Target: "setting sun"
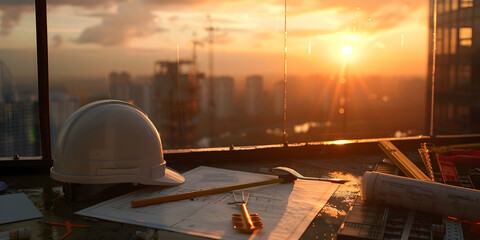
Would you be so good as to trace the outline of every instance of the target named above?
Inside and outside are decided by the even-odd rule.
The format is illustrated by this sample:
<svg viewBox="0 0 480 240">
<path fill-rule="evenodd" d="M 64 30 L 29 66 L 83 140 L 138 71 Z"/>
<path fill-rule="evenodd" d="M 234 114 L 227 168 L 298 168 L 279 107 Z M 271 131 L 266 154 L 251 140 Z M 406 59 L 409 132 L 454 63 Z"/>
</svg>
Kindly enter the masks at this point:
<svg viewBox="0 0 480 240">
<path fill-rule="evenodd" d="M 343 55 L 348 56 L 352 55 L 353 51 L 352 47 L 347 45 L 348 46 L 344 46 L 342 50 Z"/>
</svg>

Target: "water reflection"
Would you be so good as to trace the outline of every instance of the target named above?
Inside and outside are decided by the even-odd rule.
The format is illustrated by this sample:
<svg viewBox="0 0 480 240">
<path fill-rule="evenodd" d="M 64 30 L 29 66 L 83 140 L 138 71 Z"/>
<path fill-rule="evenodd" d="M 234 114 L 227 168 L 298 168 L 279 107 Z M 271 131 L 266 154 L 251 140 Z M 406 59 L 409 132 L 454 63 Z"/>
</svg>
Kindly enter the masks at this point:
<svg viewBox="0 0 480 240">
<path fill-rule="evenodd" d="M 325 214 L 331 217 L 337 218 L 340 216 L 346 216 L 346 212 L 344 210 L 340 210 L 336 208 L 338 207 L 332 204 L 328 203 L 323 207 L 322 212 L 322 214 Z"/>
<path fill-rule="evenodd" d="M 338 171 L 335 171 L 328 174 L 329 177 L 345 179 L 350 181 L 342 185 L 340 185 L 338 189 L 332 197 L 332 201 L 326 204 L 320 213 L 320 215 L 329 217 L 338 218 L 346 215 L 346 211 L 348 207 L 352 205 L 354 201 L 356 196 L 358 195 L 361 183 L 361 176 L 356 176 L 352 174 Z"/>
</svg>

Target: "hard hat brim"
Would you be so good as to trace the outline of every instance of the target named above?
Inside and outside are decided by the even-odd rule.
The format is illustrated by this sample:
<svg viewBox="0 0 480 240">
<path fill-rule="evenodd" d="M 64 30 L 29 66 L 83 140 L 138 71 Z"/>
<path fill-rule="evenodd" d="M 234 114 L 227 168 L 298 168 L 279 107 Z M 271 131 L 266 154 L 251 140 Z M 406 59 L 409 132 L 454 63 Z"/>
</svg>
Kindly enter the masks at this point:
<svg viewBox="0 0 480 240">
<path fill-rule="evenodd" d="M 144 181 L 139 181 L 139 183 L 146 185 L 155 185 L 172 186 L 181 184 L 185 182 L 185 178 L 179 173 L 174 170 L 167 167 L 165 170 L 165 175 L 162 177 L 155 179 L 141 179 Z"/>
</svg>

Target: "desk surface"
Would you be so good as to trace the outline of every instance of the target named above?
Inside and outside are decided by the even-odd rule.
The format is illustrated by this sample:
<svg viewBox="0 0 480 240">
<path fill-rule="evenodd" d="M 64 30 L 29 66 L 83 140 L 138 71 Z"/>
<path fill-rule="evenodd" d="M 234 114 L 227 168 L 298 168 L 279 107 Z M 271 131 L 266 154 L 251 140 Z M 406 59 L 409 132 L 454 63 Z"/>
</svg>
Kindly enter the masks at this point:
<svg viewBox="0 0 480 240">
<path fill-rule="evenodd" d="M 62 222 L 70 219 L 72 223 L 90 225 L 87 229 L 73 229 L 69 239 L 135 239 L 138 231 L 143 232 L 152 239 L 202 239 L 204 238 L 184 234 L 101 220 L 86 218 L 73 213 L 103 200 L 97 200 L 86 202 L 75 202 L 67 199 L 61 194 L 62 184 L 51 179 L 46 171 L 41 173 L 3 176 L 0 180 L 8 184 L 9 188 L 8 192 L 25 192 L 45 217 L 36 219 L 0 225 L 0 232 L 18 228 L 32 228 L 32 239 L 57 239 L 65 233 L 66 229 L 61 227 L 51 226 L 47 222 Z M 304 175 L 317 177 L 326 176 L 350 179 L 350 182 L 340 186 L 304 233 L 301 239 L 336 239 L 336 234 L 347 213 L 350 206 L 358 194 L 362 176 L 365 171 L 374 169 L 375 165 L 386 156 L 379 150 L 368 154 L 354 154 L 338 156 L 333 155 L 308 158 L 288 158 L 280 160 L 264 158 L 260 161 L 256 160 L 237 161 L 219 160 L 204 162 L 192 160 L 191 162 L 177 162 L 169 163 L 167 158 L 167 165 L 180 172 L 184 172 L 200 165 L 251 172 L 258 172 L 259 167 L 267 167 L 284 166 L 293 168 Z"/>
</svg>

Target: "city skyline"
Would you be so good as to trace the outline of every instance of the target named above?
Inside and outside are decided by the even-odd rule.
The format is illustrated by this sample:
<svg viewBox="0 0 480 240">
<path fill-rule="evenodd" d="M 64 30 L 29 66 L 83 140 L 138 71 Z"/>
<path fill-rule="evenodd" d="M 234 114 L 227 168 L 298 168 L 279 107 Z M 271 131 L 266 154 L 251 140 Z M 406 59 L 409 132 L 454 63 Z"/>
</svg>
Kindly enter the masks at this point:
<svg viewBox="0 0 480 240">
<path fill-rule="evenodd" d="M 165 149 L 260 144 L 272 144 L 281 142 L 283 106 L 283 81 L 277 80 L 272 88 L 267 86 L 262 75 L 254 75 L 241 79 L 226 76 L 216 77 L 215 111 L 211 113 L 202 109 L 202 103 L 208 103 L 208 81 L 202 73 L 198 85 L 190 83 L 191 75 L 181 73 L 180 78 L 181 89 L 177 87 L 176 62 L 166 61 L 156 61 L 166 69 L 159 69 L 154 79 L 138 79 L 127 72 L 110 72 L 108 86 L 89 81 L 81 80 L 75 83 L 67 82 L 52 83 L 51 100 L 52 145 L 56 139 L 56 135 L 67 118 L 78 108 L 93 101 L 105 99 L 119 99 L 138 105 L 155 124 L 163 139 Z M 318 141 L 324 139 L 331 139 L 418 135 L 423 133 L 425 83 L 416 77 L 400 77 L 392 78 L 377 76 L 363 76 L 361 80 L 356 76 L 347 74 L 350 89 L 359 89 L 348 95 L 349 103 L 342 106 L 344 95 L 340 94 L 346 86 L 339 75 L 317 75 L 304 78 L 293 78 L 287 85 L 287 110 L 288 114 L 287 127 L 290 142 Z M 9 106 L 28 104 L 33 106 L 37 103 L 36 92 L 27 85 L 18 85 L 12 90 L 24 93 L 16 102 L 0 102 L 5 115 L 10 116 Z M 16 131 L 28 137 L 33 125 L 29 124 Z M 212 113 L 215 126 L 212 133 L 208 128 Z M 14 128 L 3 118 L 4 131 Z M 404 118 L 406 111 L 414 114 Z M 36 114 L 30 111 L 21 114 Z M 195 106 L 190 110 L 184 107 Z M 39 143 L 35 141 L 28 146 Z M 243 89 L 238 88 L 243 85 Z"/>
</svg>

